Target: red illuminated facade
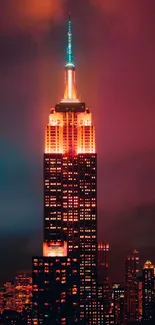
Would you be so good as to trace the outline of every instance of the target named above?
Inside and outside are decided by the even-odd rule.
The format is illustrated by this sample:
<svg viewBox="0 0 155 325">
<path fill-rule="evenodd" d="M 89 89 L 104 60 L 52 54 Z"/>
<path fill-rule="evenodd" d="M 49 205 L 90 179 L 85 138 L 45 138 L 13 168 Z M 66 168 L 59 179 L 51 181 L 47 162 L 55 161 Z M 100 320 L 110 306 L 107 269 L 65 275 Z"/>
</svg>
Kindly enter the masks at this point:
<svg viewBox="0 0 155 325">
<path fill-rule="evenodd" d="M 54 273 L 56 260 L 59 260 L 59 268 L 61 268 L 61 264 L 70 262 L 66 272 L 72 273 L 71 269 L 74 262 L 74 269 L 77 274 L 76 280 L 77 296 L 78 305 L 75 307 L 80 311 L 70 315 L 74 323 L 83 322 L 83 324 L 97 324 L 97 189 L 97 160 L 95 144 L 95 128 L 92 121 L 92 115 L 84 103 L 78 99 L 75 86 L 75 68 L 72 57 L 72 45 L 71 22 L 69 20 L 68 34 L 67 63 L 65 67 L 65 89 L 63 98 L 55 107 L 50 109 L 49 121 L 45 129 L 44 177 L 44 239 L 42 263 L 52 260 L 53 268 L 50 266 L 50 274 Z M 33 292 L 37 282 L 35 265 L 37 258 L 39 263 L 40 258 L 35 257 L 33 260 Z M 34 292 L 33 299 L 33 307 L 35 315 L 38 315 L 37 311 L 39 298 Z M 69 315 L 61 323 L 60 318 L 58 324 L 68 324 Z M 66 286 L 66 297 L 70 288 Z M 36 325 L 39 320 L 35 318 L 34 325 Z M 38 263 L 38 274 L 40 274 L 39 267 Z M 55 302 L 49 302 L 50 306 Z"/>
</svg>

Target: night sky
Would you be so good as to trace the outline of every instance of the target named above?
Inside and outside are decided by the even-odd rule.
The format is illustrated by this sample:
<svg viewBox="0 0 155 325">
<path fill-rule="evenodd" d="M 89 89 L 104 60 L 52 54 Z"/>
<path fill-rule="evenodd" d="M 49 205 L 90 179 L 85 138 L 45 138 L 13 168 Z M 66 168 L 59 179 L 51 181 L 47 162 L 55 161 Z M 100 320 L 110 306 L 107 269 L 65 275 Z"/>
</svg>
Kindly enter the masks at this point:
<svg viewBox="0 0 155 325">
<path fill-rule="evenodd" d="M 73 42 L 78 90 L 81 100 L 85 101 L 92 111 L 97 133 L 98 175 L 98 202 L 99 238 L 109 240 L 111 247 L 110 263 L 112 279 L 119 280 L 123 273 L 123 259 L 125 254 L 135 247 L 140 249 L 142 264 L 146 258 L 150 258 L 155 263 L 154 252 L 155 248 L 154 229 L 155 207 L 155 49 L 155 0 L 86 0 L 46 0 L 0 0 L 0 7 L 0 256 L 1 260 L 0 281 L 12 276 L 15 270 L 31 267 L 31 255 L 41 253 L 43 207 L 43 194 L 42 190 L 44 137 L 44 125 L 47 124 L 50 107 L 55 105 L 61 98 L 63 93 L 66 38 L 68 11 L 71 11 L 73 26 Z"/>
</svg>

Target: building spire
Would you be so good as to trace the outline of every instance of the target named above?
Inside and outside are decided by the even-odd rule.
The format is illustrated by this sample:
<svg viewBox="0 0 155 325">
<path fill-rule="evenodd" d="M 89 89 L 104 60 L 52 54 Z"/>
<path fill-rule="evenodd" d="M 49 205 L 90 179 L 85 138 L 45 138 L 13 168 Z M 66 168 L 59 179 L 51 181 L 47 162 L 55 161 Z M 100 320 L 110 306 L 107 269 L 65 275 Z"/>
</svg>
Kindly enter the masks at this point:
<svg viewBox="0 0 155 325">
<path fill-rule="evenodd" d="M 71 19 L 71 15 L 69 12 L 68 27 L 68 37 L 67 52 L 67 62 L 66 67 L 74 67 L 73 61 L 72 46 L 72 24 Z"/>
<path fill-rule="evenodd" d="M 62 100 L 62 102 L 79 102 L 79 100 L 77 98 L 75 83 L 75 66 L 73 62 L 72 47 L 72 25 L 70 15 L 69 13 L 68 28 L 68 35 L 67 54 L 67 62 L 65 66 L 65 87 L 64 96 Z"/>
</svg>

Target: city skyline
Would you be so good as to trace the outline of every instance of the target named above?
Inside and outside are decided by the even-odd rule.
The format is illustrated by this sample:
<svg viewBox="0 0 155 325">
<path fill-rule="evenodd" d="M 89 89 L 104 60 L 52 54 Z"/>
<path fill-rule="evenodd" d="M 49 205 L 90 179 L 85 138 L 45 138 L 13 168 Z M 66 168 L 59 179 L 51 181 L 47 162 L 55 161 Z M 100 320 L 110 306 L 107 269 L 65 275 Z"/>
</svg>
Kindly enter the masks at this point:
<svg viewBox="0 0 155 325">
<path fill-rule="evenodd" d="M 133 111 L 140 93 L 133 96 L 127 112 L 126 105 L 129 99 L 124 98 L 119 111 L 118 107 L 122 100 L 116 101 L 118 95 L 113 87 L 108 89 L 108 84 L 113 85 L 112 81 L 114 76 L 115 88 L 117 79 L 123 81 L 124 76 L 119 69 L 109 69 L 113 59 L 107 60 L 107 53 L 111 53 L 110 44 L 116 50 L 116 45 L 113 39 L 114 33 L 113 29 L 108 29 L 108 21 L 105 30 L 104 52 L 98 34 L 94 34 L 90 24 L 90 18 L 94 19 L 99 18 L 99 22 L 96 27 L 98 31 L 101 23 L 101 17 L 97 11 L 93 13 L 89 4 L 89 15 L 84 36 L 78 22 L 78 17 L 75 13 L 77 5 L 73 5 L 73 19 L 75 19 L 75 44 L 78 67 L 78 87 L 82 93 L 82 98 L 87 99 L 90 95 L 91 107 L 98 130 L 97 139 L 97 145 L 99 153 L 99 171 L 101 176 L 99 183 L 99 216 L 100 228 L 99 235 L 101 239 L 109 241 L 113 248 L 115 243 L 119 246 L 126 241 L 125 228 L 130 229 L 126 250 L 136 247 L 146 250 L 154 245 L 151 229 L 152 220 L 155 208 L 154 201 L 154 188 L 153 184 L 154 174 L 154 144 L 151 138 L 151 122 L 154 112 L 149 100 L 149 111 L 143 96 L 144 105 L 139 118 L 138 109 Z M 42 240 L 40 235 L 33 241 L 33 235 L 27 239 L 27 232 L 33 234 L 35 225 L 38 224 L 38 233 L 41 229 L 42 220 L 40 211 L 41 207 L 41 185 L 42 179 L 37 177 L 41 173 L 42 163 L 41 157 L 42 139 L 41 126 L 47 113 L 47 108 L 55 101 L 55 97 L 59 98 L 59 94 L 62 75 L 61 71 L 64 54 L 61 43 L 60 31 L 64 30 L 64 18 L 42 34 L 43 40 L 40 40 L 38 30 L 34 36 L 32 31 L 20 27 L 17 33 L 13 30 L 14 41 L 23 40 L 23 47 L 27 52 L 22 53 L 22 45 L 18 42 L 17 54 L 9 39 L 11 32 L 7 30 L 8 36 L 8 44 L 3 37 L 7 31 L 3 28 L 1 32 L 1 41 L 5 52 L 9 46 L 12 51 L 8 56 L 1 54 L 3 60 L 1 96 L 2 122 L 2 135 L 1 139 L 3 156 L 1 163 L 1 170 L 3 175 L 1 189 L 1 224 L 3 233 L 15 233 L 19 238 L 21 233 L 25 233 L 23 237 L 23 251 L 30 255 L 30 250 L 39 250 L 37 242 Z M 135 124 L 136 132 L 130 131 L 123 141 L 121 135 L 127 122 L 131 128 L 131 119 L 132 115 Z M 139 52 L 135 44 L 130 38 L 132 31 L 125 30 L 128 36 L 125 45 L 134 45 L 135 54 Z M 14 88 L 12 77 L 16 74 L 15 84 L 22 80 L 19 94 Z M 97 52 L 97 47 L 91 45 L 91 38 L 96 43 L 101 46 L 103 57 Z M 17 237 L 17 242 L 13 239 L 15 248 L 13 252 L 20 254 Z M 123 55 L 118 51 L 114 51 L 114 63 L 119 62 L 117 55 Z M 128 119 L 122 114 L 122 123 L 120 123 L 119 116 L 122 108 L 127 115 Z M 110 113 L 114 104 L 115 97 L 117 110 L 114 110 L 110 121 Z M 145 106 L 147 110 L 147 116 L 150 122 L 145 123 L 144 114 Z M 18 123 L 18 128 L 12 125 L 13 116 Z M 4 202 L 9 195 L 11 203 L 6 206 Z M 129 67 L 125 66 L 128 72 L 125 77 L 126 83 L 129 78 Z M 140 27 L 142 22 L 137 10 L 137 19 Z M 82 6 L 81 12 L 84 21 L 85 5 Z M 14 184 L 16 179 L 19 191 L 14 191 Z M 100 58 L 101 64 L 96 66 L 95 58 Z M 104 90 L 104 98 L 99 96 L 99 88 L 102 94 L 102 86 Z M 145 70 L 151 68 L 151 63 L 146 62 Z M 96 88 L 91 80 L 91 73 L 96 81 Z M 7 89 L 10 89 L 10 102 L 6 95 Z M 39 78 L 41 84 L 38 84 L 35 75 L 36 70 L 38 72 L 37 79 Z M 141 34 L 137 31 L 135 38 L 140 39 Z M 84 45 L 85 39 L 89 35 L 87 42 L 88 48 Z M 86 85 L 86 74 L 91 83 Z M 28 75 L 25 66 L 31 66 Z M 111 13 L 103 12 L 107 19 Z M 14 55 L 22 60 L 18 64 Z M 145 130 L 145 139 L 141 137 L 143 133 L 141 129 Z M 146 89 L 146 97 L 151 91 L 151 85 L 150 90 Z M 118 40 L 120 35 L 118 30 L 116 34 Z M 31 87 L 26 87 L 29 79 Z M 142 40 L 147 41 L 145 34 Z M 151 28 L 149 24 L 147 31 L 149 32 Z M 95 108 L 96 97 L 98 97 L 97 104 Z M 136 153 L 136 145 L 140 145 Z M 9 250 L 10 242 L 8 246 L 4 249 Z M 53 57 L 55 50 L 57 58 Z M 138 62 L 133 59 L 133 65 Z M 36 82 L 36 88 L 31 84 Z M 102 136 L 103 144 L 99 141 Z M 117 232 L 113 231 L 117 225 Z M 122 61 L 119 66 L 123 68 Z M 137 77 L 138 72 L 133 71 Z M 36 135 L 32 138 L 34 130 Z M 125 212 L 119 212 L 124 209 L 125 204 Z M 123 46 L 119 42 L 117 46 Z M 99 77 L 95 74 L 99 71 Z M 143 3 L 142 9 L 146 8 Z M 127 91 L 128 97 L 131 93 Z M 112 99 L 109 92 L 113 94 Z M 10 68 L 9 73 L 6 67 Z M 102 71 L 105 77 L 101 76 Z M 110 37 L 108 31 L 112 33 Z M 125 57 L 127 61 L 127 51 Z M 101 124 L 100 111 L 102 119 Z"/>
</svg>

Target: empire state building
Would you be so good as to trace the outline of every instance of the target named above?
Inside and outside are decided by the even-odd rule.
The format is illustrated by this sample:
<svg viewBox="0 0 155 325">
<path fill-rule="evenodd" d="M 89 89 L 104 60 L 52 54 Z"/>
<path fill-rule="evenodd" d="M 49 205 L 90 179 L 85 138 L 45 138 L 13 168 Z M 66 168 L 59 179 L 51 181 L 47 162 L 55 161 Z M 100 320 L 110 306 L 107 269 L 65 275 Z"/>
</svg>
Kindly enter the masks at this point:
<svg viewBox="0 0 155 325">
<path fill-rule="evenodd" d="M 79 100 L 76 89 L 75 80 L 75 67 L 72 52 L 72 38 L 71 21 L 69 18 L 68 27 L 67 61 L 65 67 L 65 87 L 63 99 L 54 107 L 50 109 L 49 120 L 45 130 L 44 173 L 44 210 L 43 251 L 42 256 L 33 256 L 33 318 L 32 322 L 34 325 L 43 324 L 59 324 L 63 325 L 74 324 L 97 324 L 97 159 L 95 141 L 95 128 L 92 121 L 92 114 L 85 104 Z"/>
</svg>

